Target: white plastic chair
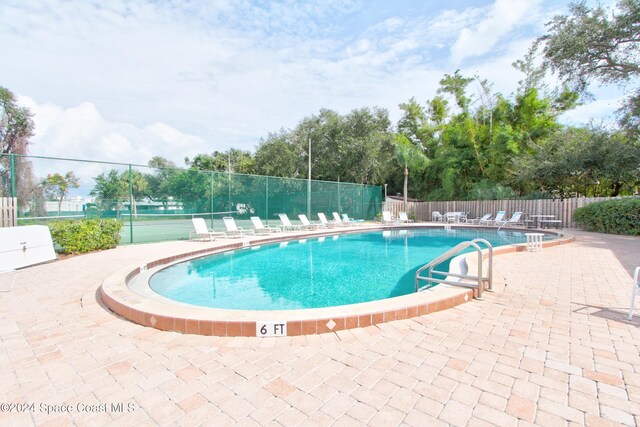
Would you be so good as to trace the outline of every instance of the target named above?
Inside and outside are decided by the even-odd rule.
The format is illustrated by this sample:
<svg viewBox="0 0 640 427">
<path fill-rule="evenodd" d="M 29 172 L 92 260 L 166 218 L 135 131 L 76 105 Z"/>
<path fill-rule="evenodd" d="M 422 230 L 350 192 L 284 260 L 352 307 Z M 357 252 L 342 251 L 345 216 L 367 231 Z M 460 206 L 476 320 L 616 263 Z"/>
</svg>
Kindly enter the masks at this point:
<svg viewBox="0 0 640 427">
<path fill-rule="evenodd" d="M 328 221 L 325 214 L 321 212 L 319 213 L 317 213 L 317 215 L 319 219 L 321 224 L 328 228 L 332 228 L 336 226 L 335 222 L 331 221 Z"/>
<path fill-rule="evenodd" d="M 489 223 L 487 222 L 491 220 L 492 213 L 488 213 L 483 216 L 482 217 L 469 220 L 467 221 L 470 222 L 473 224 L 483 224 Z"/>
<path fill-rule="evenodd" d="M 349 225 L 359 226 L 363 225 L 364 221 L 363 219 L 355 220 L 357 219 L 350 218 L 346 213 L 342 213 L 341 218 L 343 223 Z"/>
<path fill-rule="evenodd" d="M 443 222 L 444 220 L 444 218 L 442 214 L 438 211 L 433 211 L 432 214 L 432 221 L 435 222 Z"/>
<path fill-rule="evenodd" d="M 323 224 L 319 224 L 311 223 L 305 214 L 299 214 L 298 216 L 300 221 L 304 227 L 309 230 L 314 230 L 318 228 L 327 228 Z"/>
<path fill-rule="evenodd" d="M 302 225 L 295 224 L 297 225 L 292 224 L 288 217 L 286 213 L 280 213 L 279 216 L 280 220 L 282 224 L 280 227 L 282 230 L 300 230 L 304 228 L 306 228 Z"/>
<path fill-rule="evenodd" d="M 216 237 L 227 237 L 226 233 L 222 232 L 217 232 L 211 229 L 208 229 L 205 220 L 202 218 L 192 218 L 192 223 L 194 227 L 194 231 L 191 232 L 189 236 L 189 240 L 200 240 L 207 239 L 212 242 Z"/>
<path fill-rule="evenodd" d="M 223 221 L 225 225 L 227 231 L 226 233 L 228 237 L 242 237 L 246 235 L 250 235 L 255 236 L 254 230 L 245 230 L 241 227 L 237 227 L 237 226 L 233 217 L 223 217 Z"/>
<path fill-rule="evenodd" d="M 394 222 L 393 217 L 392 219 L 391 212 L 389 211 L 383 211 L 382 214 L 382 222 L 385 224 L 389 224 Z"/>
<path fill-rule="evenodd" d="M 281 231 L 280 228 L 276 227 L 265 226 L 262 221 L 258 216 L 254 216 L 249 218 L 251 219 L 254 229 L 255 234 L 269 234 L 279 232 Z"/>
<path fill-rule="evenodd" d="M 332 212 L 332 215 L 334 219 L 334 223 L 338 225 L 339 226 L 348 226 L 349 224 L 344 222 L 344 221 L 341 217 L 337 212 Z"/>
<path fill-rule="evenodd" d="M 521 212 L 514 212 L 511 218 L 505 221 L 500 221 L 496 220 L 496 225 L 505 226 L 525 225 L 521 219 L 523 213 Z"/>
<path fill-rule="evenodd" d="M 505 211 L 499 211 L 496 215 L 496 217 L 492 220 L 488 220 L 487 223 L 489 225 L 497 225 L 500 223 L 504 222 L 504 217 L 506 213 Z"/>
<path fill-rule="evenodd" d="M 401 222 L 407 223 L 414 222 L 414 220 L 409 219 L 406 212 L 399 212 L 399 216 L 398 221 Z"/>
</svg>

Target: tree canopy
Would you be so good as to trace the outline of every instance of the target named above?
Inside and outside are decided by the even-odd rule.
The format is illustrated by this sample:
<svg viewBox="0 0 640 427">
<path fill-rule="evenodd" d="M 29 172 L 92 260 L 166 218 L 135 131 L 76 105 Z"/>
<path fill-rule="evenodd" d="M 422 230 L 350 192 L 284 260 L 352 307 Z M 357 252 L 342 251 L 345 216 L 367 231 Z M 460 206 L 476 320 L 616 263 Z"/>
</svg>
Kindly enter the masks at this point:
<svg viewBox="0 0 640 427">
<path fill-rule="evenodd" d="M 536 41 L 542 45 L 542 52 L 546 61 L 565 83 L 577 92 L 588 95 L 588 86 L 594 82 L 617 85 L 621 87 L 634 83 L 640 74 L 640 0 L 618 0 L 615 8 L 606 8 L 601 5 L 590 8 L 585 1 L 570 3 L 569 14 L 556 16 L 547 24 L 548 32 Z M 636 138 L 640 135 L 640 87 L 636 86 L 628 96 L 620 111 L 620 125 Z"/>
<path fill-rule="evenodd" d="M 29 139 L 33 134 L 34 130 L 33 115 L 29 109 L 18 105 L 15 95 L 9 90 L 0 86 L 0 154 L 27 154 L 28 149 Z"/>
</svg>

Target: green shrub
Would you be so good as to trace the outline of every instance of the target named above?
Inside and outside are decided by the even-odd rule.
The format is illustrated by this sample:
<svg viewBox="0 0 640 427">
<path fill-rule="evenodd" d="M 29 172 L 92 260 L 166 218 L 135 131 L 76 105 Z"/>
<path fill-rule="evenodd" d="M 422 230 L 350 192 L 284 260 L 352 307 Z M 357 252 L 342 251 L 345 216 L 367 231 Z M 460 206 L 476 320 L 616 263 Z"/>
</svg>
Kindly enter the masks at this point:
<svg viewBox="0 0 640 427">
<path fill-rule="evenodd" d="M 574 214 L 574 220 L 583 230 L 614 234 L 640 235 L 640 198 L 626 198 L 622 199 L 593 203 L 577 209 Z"/>
<path fill-rule="evenodd" d="M 120 230 L 122 226 L 122 221 L 113 219 L 83 219 L 79 220 L 53 222 L 49 224 L 53 241 L 60 247 L 62 252 L 74 254 L 91 252 L 92 251 L 108 249 L 116 247 L 120 240 Z"/>
</svg>

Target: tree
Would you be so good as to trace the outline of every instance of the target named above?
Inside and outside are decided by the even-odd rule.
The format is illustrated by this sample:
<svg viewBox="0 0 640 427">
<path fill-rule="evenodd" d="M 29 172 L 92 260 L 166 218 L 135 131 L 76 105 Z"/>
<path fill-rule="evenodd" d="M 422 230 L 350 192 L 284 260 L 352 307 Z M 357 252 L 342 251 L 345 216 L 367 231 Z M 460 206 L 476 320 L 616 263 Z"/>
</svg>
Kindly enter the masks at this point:
<svg viewBox="0 0 640 427">
<path fill-rule="evenodd" d="M 390 172 L 389 163 L 393 156 L 393 150 L 391 124 L 387 110 L 375 107 L 355 109 L 343 116 L 329 109 L 323 109 L 317 114 L 306 117 L 292 130 L 283 130 L 272 134 L 258 146 L 254 159 L 256 172 L 266 175 L 299 178 L 308 177 L 309 143 L 311 141 L 311 166 L 312 178 L 320 180 L 366 183 L 383 183 Z"/>
<path fill-rule="evenodd" d="M 419 170 L 423 169 L 428 165 L 429 161 L 420 148 L 411 143 L 407 137 L 403 134 L 398 134 L 395 140 L 395 155 L 397 159 L 404 167 L 404 180 L 403 187 L 404 209 L 407 210 L 407 198 L 408 188 L 409 168 Z"/>
<path fill-rule="evenodd" d="M 465 77 L 461 75 L 460 70 L 456 70 L 453 75 L 446 74 L 440 81 L 440 87 L 437 92 L 440 93 L 446 93 L 453 96 L 457 105 L 463 113 L 466 113 L 471 102 L 471 98 L 466 95 L 466 87 L 475 79 Z"/>
<path fill-rule="evenodd" d="M 515 177 L 533 190 L 543 191 L 562 198 L 576 196 L 608 196 L 613 197 L 623 194 L 632 194 L 640 182 L 640 168 L 637 160 L 640 156 L 640 148 L 632 144 L 619 132 L 613 132 L 600 128 L 591 126 L 582 128 L 569 128 L 558 131 L 544 143 L 536 144 L 532 155 L 520 157 L 517 163 L 520 173 Z"/>
<path fill-rule="evenodd" d="M 171 161 L 162 157 L 155 156 L 148 162 L 148 166 L 155 169 L 153 174 L 145 174 L 145 178 L 148 184 L 148 197 L 152 200 L 161 202 L 163 205 L 165 210 L 167 210 L 171 195 L 169 191 L 168 184 L 171 176 L 176 173 L 176 165 Z"/>
<path fill-rule="evenodd" d="M 206 171 L 231 172 L 246 174 L 253 173 L 254 165 L 253 157 L 250 152 L 232 148 L 225 152 L 215 151 L 211 154 L 198 154 L 191 161 L 187 158 L 184 160 L 191 169 Z"/>
<path fill-rule="evenodd" d="M 79 181 L 72 171 L 69 171 L 63 176 L 58 173 L 50 174 L 44 179 L 41 182 L 47 196 L 58 200 L 58 216 L 60 216 L 61 210 L 61 204 L 71 188 L 79 188 Z"/>
<path fill-rule="evenodd" d="M 556 16 L 547 25 L 549 29 L 546 35 L 539 38 L 537 42 L 543 46 L 543 55 L 553 70 L 557 72 L 560 78 L 574 90 L 586 95 L 589 84 L 594 81 L 622 86 L 632 81 L 640 75 L 640 64 L 637 60 L 640 56 L 640 0 L 618 0 L 615 10 L 609 10 L 600 5 L 593 8 L 588 7 L 585 1 L 571 3 L 569 15 Z M 636 90 L 628 98 L 622 109 L 622 125 L 634 127 L 637 133 L 638 109 L 633 107 L 640 104 L 640 90 Z"/>
<path fill-rule="evenodd" d="M 281 130 L 276 133 L 270 133 L 266 139 L 261 140 L 256 150 L 254 158 L 255 170 L 258 174 L 277 177 L 298 177 L 300 173 L 296 151 L 289 131 Z"/>
<path fill-rule="evenodd" d="M 129 191 L 128 182 L 123 180 L 121 175 L 117 170 L 113 169 L 107 173 L 103 173 L 94 178 L 95 184 L 94 188 L 90 191 L 90 195 L 97 197 L 97 201 L 101 206 L 103 210 L 109 210 L 115 205 L 119 215 L 123 202 L 129 198 Z"/>
<path fill-rule="evenodd" d="M 130 175 L 128 171 L 124 171 L 121 176 L 121 180 L 125 183 L 123 184 L 128 187 L 130 180 L 131 182 L 131 204 L 132 212 L 134 217 L 137 217 L 137 199 L 145 197 L 147 195 L 148 185 L 145 175 L 138 171 L 131 171 Z"/>
<path fill-rule="evenodd" d="M 18 106 L 15 96 L 12 92 L 5 88 L 0 86 L 0 154 L 7 154 L 9 153 L 26 155 L 28 150 L 29 139 L 33 134 L 34 128 L 33 115 L 28 108 Z"/>
<path fill-rule="evenodd" d="M 520 95 L 527 93 L 530 89 L 545 90 L 546 86 L 544 79 L 548 68 L 548 64 L 542 60 L 540 65 L 535 63 L 538 56 L 540 41 L 535 41 L 529 49 L 524 58 L 516 60 L 512 64 L 513 67 L 524 74 L 524 78 L 518 82 L 519 84 L 517 93 Z"/>
<path fill-rule="evenodd" d="M 18 106 L 15 95 L 7 89 L 0 86 L 0 194 L 17 197 L 19 208 L 28 207 L 31 200 L 40 204 L 43 200 L 42 188 L 37 185 L 38 179 L 34 176 L 32 164 L 28 159 L 18 156 L 1 156 L 3 154 L 13 154 L 24 155 L 28 154 L 29 139 L 33 134 L 34 128 L 33 115 L 28 108 Z M 15 174 L 12 179 L 15 185 L 11 185 L 12 180 L 11 173 Z"/>
</svg>

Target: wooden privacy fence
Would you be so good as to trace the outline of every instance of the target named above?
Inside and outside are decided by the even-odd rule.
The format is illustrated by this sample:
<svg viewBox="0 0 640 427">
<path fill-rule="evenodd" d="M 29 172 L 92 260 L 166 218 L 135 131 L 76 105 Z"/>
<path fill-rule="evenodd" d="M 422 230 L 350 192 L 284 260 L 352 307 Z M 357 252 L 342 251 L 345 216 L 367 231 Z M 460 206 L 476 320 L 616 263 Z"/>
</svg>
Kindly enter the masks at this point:
<svg viewBox="0 0 640 427">
<path fill-rule="evenodd" d="M 17 225 L 17 199 L 15 198 L 0 197 L 0 227 L 11 227 Z"/>
<path fill-rule="evenodd" d="M 476 218 L 488 213 L 496 214 L 499 210 L 505 210 L 508 219 L 513 212 L 521 211 L 527 216 L 536 214 L 553 215 L 562 222 L 563 226 L 572 228 L 577 226 L 573 220 L 573 215 L 576 209 L 591 203 L 618 198 L 606 197 L 595 197 L 591 198 L 551 199 L 525 200 L 490 200 L 456 201 L 412 202 L 408 202 L 406 211 L 410 214 L 414 214 L 417 221 L 431 221 L 433 211 L 437 211 L 441 213 L 450 212 L 468 212 L 468 218 Z M 387 200 L 383 205 L 383 210 L 391 211 L 396 218 L 398 213 L 405 210 L 403 201 Z"/>
</svg>

